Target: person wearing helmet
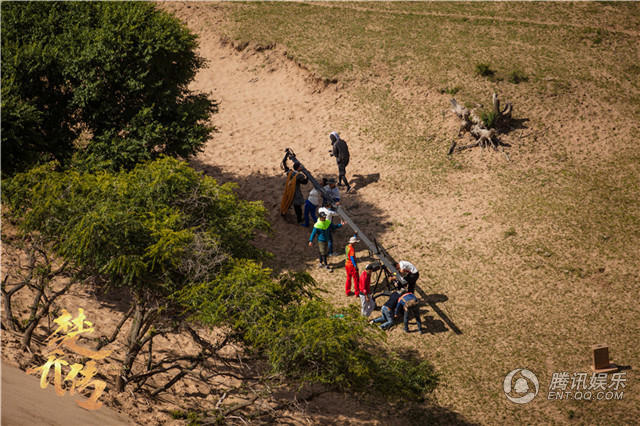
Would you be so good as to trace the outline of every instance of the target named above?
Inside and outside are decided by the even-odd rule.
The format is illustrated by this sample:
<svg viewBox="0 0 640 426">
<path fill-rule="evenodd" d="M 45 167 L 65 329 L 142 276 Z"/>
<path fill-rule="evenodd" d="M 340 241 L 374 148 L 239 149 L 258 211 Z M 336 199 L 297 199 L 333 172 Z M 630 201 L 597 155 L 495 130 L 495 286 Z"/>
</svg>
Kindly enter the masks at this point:
<svg viewBox="0 0 640 426">
<path fill-rule="evenodd" d="M 327 269 L 331 272 L 332 270 L 327 263 L 328 243 L 329 234 L 331 230 L 340 228 L 345 223 L 338 224 L 334 224 L 326 218 L 326 215 L 322 212 L 320 212 L 316 224 L 315 224 L 310 236 L 308 245 L 311 247 L 313 245 L 313 241 L 317 235 L 317 240 L 320 264 L 318 265 Z"/>
<path fill-rule="evenodd" d="M 359 242 L 356 236 L 352 236 L 349 240 L 345 250 L 346 259 L 345 264 L 346 275 L 345 292 L 346 296 L 350 296 L 352 294 L 351 289 L 351 281 L 353 281 L 353 285 L 356 297 L 358 297 L 359 293 L 358 273 L 358 269 L 356 260 L 355 249 L 353 245 Z"/>
</svg>

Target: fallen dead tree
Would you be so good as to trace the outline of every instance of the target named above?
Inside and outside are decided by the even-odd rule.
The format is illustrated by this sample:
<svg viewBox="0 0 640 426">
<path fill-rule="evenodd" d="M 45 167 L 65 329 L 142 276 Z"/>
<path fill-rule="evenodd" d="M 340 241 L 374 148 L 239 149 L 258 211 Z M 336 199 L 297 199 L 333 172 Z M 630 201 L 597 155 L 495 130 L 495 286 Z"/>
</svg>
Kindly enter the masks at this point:
<svg viewBox="0 0 640 426">
<path fill-rule="evenodd" d="M 476 114 L 475 109 L 470 110 L 457 102 L 455 98 L 451 98 L 452 111 L 460 118 L 461 122 L 458 134 L 459 138 L 467 131 L 475 138 L 475 142 L 467 145 L 457 146 L 457 142 L 453 141 L 451 147 L 449 148 L 448 155 L 478 146 L 483 148 L 491 147 L 497 151 L 499 147 L 503 148 L 508 145 L 499 140 L 497 128 L 506 124 L 511 120 L 512 110 L 513 108 L 511 103 L 506 103 L 503 109 L 500 108 L 500 101 L 497 94 L 493 93 L 492 99 L 493 107 L 492 111 L 480 117 Z M 502 149 L 505 156 L 509 159 L 507 153 Z"/>
</svg>

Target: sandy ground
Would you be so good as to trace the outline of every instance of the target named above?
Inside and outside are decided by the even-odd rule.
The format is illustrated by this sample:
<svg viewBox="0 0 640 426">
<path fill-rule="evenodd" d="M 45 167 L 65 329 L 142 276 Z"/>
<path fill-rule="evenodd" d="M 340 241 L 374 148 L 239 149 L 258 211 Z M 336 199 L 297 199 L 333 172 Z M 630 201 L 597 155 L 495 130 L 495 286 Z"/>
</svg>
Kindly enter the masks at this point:
<svg viewBox="0 0 640 426">
<path fill-rule="evenodd" d="M 298 269 L 315 264 L 316 250 L 306 245 L 310 230 L 296 227 L 293 209 L 283 219 L 277 211 L 285 181 L 284 174 L 280 167 L 285 148 L 292 148 L 297 157 L 318 180 L 323 177 L 337 177 L 337 165 L 329 153 L 331 146 L 329 134 L 336 130 L 349 144 L 351 160 L 347 170 L 347 175 L 357 194 L 342 194 L 342 202 L 352 218 L 366 231 L 370 217 L 383 226 L 389 218 L 372 213 L 379 210 L 373 202 L 381 202 L 383 211 L 393 207 L 399 201 L 385 196 L 386 191 L 378 184 L 381 176 L 390 175 L 385 164 L 374 169 L 365 161 L 382 148 L 362 140 L 359 128 L 352 125 L 352 115 L 356 112 L 357 106 L 342 94 L 339 86 L 318 82 L 305 70 L 288 60 L 282 50 L 258 52 L 250 47 L 238 52 L 220 41 L 220 36 L 210 24 L 220 19 L 210 8 L 199 9 L 199 13 L 192 13 L 190 5 L 169 3 L 164 6 L 200 35 L 200 53 L 208 60 L 208 68 L 200 72 L 192 88 L 209 94 L 220 103 L 220 112 L 212 118 L 219 131 L 206 146 L 204 152 L 191 162 L 194 166 L 222 182 L 232 181 L 238 184 L 238 191 L 245 199 L 262 201 L 269 212 L 274 233 L 257 243 L 275 254 L 274 266 Z M 340 250 L 350 235 L 346 230 L 338 233 Z M 309 183 L 303 190 L 305 198 L 312 187 Z"/>
<path fill-rule="evenodd" d="M 89 411 L 79 407 L 75 401 L 77 397 L 56 395 L 54 388 L 50 385 L 45 389 L 41 389 L 38 378 L 25 374 L 25 372 L 3 362 L 1 371 L 2 381 L 1 391 L 2 395 L 2 426 L 22 426 L 45 425 L 57 426 L 80 425 L 120 425 L 133 424 L 127 418 L 104 406 L 95 411 Z"/>
</svg>

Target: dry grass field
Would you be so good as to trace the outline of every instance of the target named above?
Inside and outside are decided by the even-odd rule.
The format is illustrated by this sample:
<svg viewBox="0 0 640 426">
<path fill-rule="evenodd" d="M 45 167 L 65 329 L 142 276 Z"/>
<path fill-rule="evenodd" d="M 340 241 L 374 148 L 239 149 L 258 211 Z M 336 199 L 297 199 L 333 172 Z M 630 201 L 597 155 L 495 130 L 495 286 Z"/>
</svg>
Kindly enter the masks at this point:
<svg viewBox="0 0 640 426">
<path fill-rule="evenodd" d="M 392 330 L 388 342 L 420 352 L 433 361 L 443 380 L 433 399 L 466 421 L 490 424 L 540 423 L 631 424 L 640 418 L 640 389 L 638 385 L 640 310 L 636 301 L 640 290 L 640 158 L 637 147 L 640 131 L 640 6 L 636 3 L 339 3 L 240 3 L 172 5 L 173 10 L 197 32 L 220 35 L 253 60 L 253 72 L 287 73 L 291 68 L 271 68 L 269 57 L 285 56 L 318 80 L 309 87 L 324 87 L 342 100 L 331 115 L 320 117 L 326 127 L 308 145 L 324 145 L 327 133 L 338 128 L 350 143 L 354 164 L 347 172 L 367 176 L 379 172 L 379 179 L 344 202 L 361 226 L 385 244 L 397 258 L 412 260 L 421 271 L 420 287 L 435 304 L 422 308 L 431 332 L 423 337 Z M 606 342 L 614 362 L 631 367 L 622 401 L 547 401 L 547 396 L 553 372 L 590 373 L 590 346 Z M 457 136 L 458 121 L 448 108 L 451 97 L 479 111 L 488 108 L 492 91 L 514 105 L 514 127 L 502 135 L 510 161 L 501 153 L 477 148 L 447 156 L 447 148 Z M 502 391 L 504 375 L 516 368 L 528 368 L 538 376 L 541 391 L 531 403 L 520 405 L 509 402 Z M 333 274 L 313 272 L 335 303 L 344 304 L 341 269 Z M 332 171 L 324 149 L 305 148 L 306 167 Z M 229 172 L 240 179 L 240 190 L 273 204 L 279 194 L 253 194 L 232 165 Z M 238 160 L 246 167 L 264 168 L 265 156 Z M 278 254 L 278 232 L 269 246 L 276 249 L 275 265 L 292 266 Z M 478 75 L 475 69 L 482 63 L 495 72 L 490 78 Z M 275 140 L 284 147 L 296 143 L 286 132 Z M 302 123 L 281 117 L 285 130 Z M 315 264 L 311 252 L 304 259 L 309 267 Z M 416 423 L 424 422 L 423 412 L 415 416 Z M 458 143 L 472 141 L 466 134 Z M 274 144 L 261 138 L 256 144 Z"/>
</svg>

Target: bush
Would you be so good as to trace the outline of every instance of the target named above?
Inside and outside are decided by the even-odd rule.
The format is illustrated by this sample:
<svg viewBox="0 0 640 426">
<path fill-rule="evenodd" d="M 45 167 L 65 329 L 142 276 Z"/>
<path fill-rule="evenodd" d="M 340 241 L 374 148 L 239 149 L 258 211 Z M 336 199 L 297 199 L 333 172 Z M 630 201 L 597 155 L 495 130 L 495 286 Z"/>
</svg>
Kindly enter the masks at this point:
<svg viewBox="0 0 640 426">
<path fill-rule="evenodd" d="M 528 77 L 521 71 L 517 70 L 515 70 L 508 74 L 508 81 L 514 84 L 519 84 L 520 82 L 524 82 L 528 81 Z"/>
<path fill-rule="evenodd" d="M 475 65 L 475 70 L 476 74 L 485 77 L 492 77 L 495 75 L 495 71 L 491 69 L 489 64 L 479 63 Z"/>
<path fill-rule="evenodd" d="M 62 163 L 68 162 L 75 151 L 78 162 L 91 169 L 130 169 L 140 162 L 156 158 L 163 154 L 186 157 L 199 151 L 214 128 L 207 123 L 209 115 L 217 110 L 217 105 L 205 96 L 191 92 L 187 87 L 205 61 L 195 53 L 197 47 L 196 36 L 175 18 L 144 2 L 123 3 L 111 2 L 2 2 L 2 124 L 2 172 L 12 174 L 36 163 L 55 159 Z M 78 142 L 81 135 L 89 141 L 79 146 Z"/>
<path fill-rule="evenodd" d="M 496 111 L 492 110 L 490 111 L 483 111 L 480 118 L 481 118 L 487 129 L 490 129 L 494 127 L 496 123 L 497 117 L 498 119 L 498 114 Z"/>
<path fill-rule="evenodd" d="M 315 295 L 315 282 L 307 273 L 287 272 L 276 277 L 255 260 L 261 253 L 249 244 L 256 232 L 269 229 L 261 204 L 239 200 L 229 184 L 220 185 L 196 172 L 185 163 L 171 158 L 163 158 L 136 167 L 133 171 L 89 173 L 74 170 L 56 171 L 55 164 L 41 166 L 12 177 L 4 187 L 10 215 L 18 220 L 23 231 L 37 233 L 50 242 L 57 253 L 90 276 L 99 278 L 112 286 L 123 286 L 131 290 L 131 307 L 136 309 L 131 326 L 133 332 L 116 386 L 121 392 L 132 375 L 132 368 L 146 332 L 160 312 L 170 315 L 175 323 L 190 318 L 210 326 L 222 326 L 268 360 L 273 371 L 301 382 L 321 383 L 339 390 L 374 390 L 390 398 L 421 399 L 434 388 L 438 378 L 429 364 L 414 357 L 404 358 L 383 349 L 383 334 L 375 327 L 369 326 L 356 308 L 336 309 Z M 157 316 L 142 313 L 157 308 Z"/>
<path fill-rule="evenodd" d="M 260 253 L 249 243 L 257 231 L 269 229 L 264 208 L 258 203 L 239 200 L 233 191 L 231 184 L 218 185 L 212 178 L 202 176 L 185 163 L 171 158 L 164 158 L 138 166 L 129 172 L 91 174 L 74 170 L 59 172 L 50 165 L 40 166 L 9 180 L 4 189 L 12 217 L 20 218 L 20 227 L 27 232 L 38 232 L 52 244 L 57 253 L 67 260 L 106 278 L 113 285 L 152 289 L 159 294 L 165 294 L 195 278 L 209 279 L 226 256 L 251 257 Z"/>
<path fill-rule="evenodd" d="M 454 95 L 458 93 L 461 89 L 459 86 L 457 86 L 450 88 L 451 87 L 447 87 L 441 90 L 440 92 L 444 94 L 445 93 L 450 95 Z"/>
<path fill-rule="evenodd" d="M 369 326 L 356 307 L 337 310 L 317 297 L 313 291 L 314 282 L 307 273 L 286 273 L 273 281 L 269 271 L 252 261 L 240 261 L 230 265 L 221 278 L 207 283 L 201 283 L 180 291 L 177 297 L 192 313 L 193 318 L 210 325 L 227 325 L 232 327 L 244 342 L 267 357 L 273 371 L 302 382 L 321 383 L 340 390 L 373 390 L 389 398 L 419 400 L 434 389 L 437 383 L 437 377 L 431 365 L 414 357 L 403 359 L 396 354 L 382 349 L 383 335 L 376 327 Z"/>
</svg>

